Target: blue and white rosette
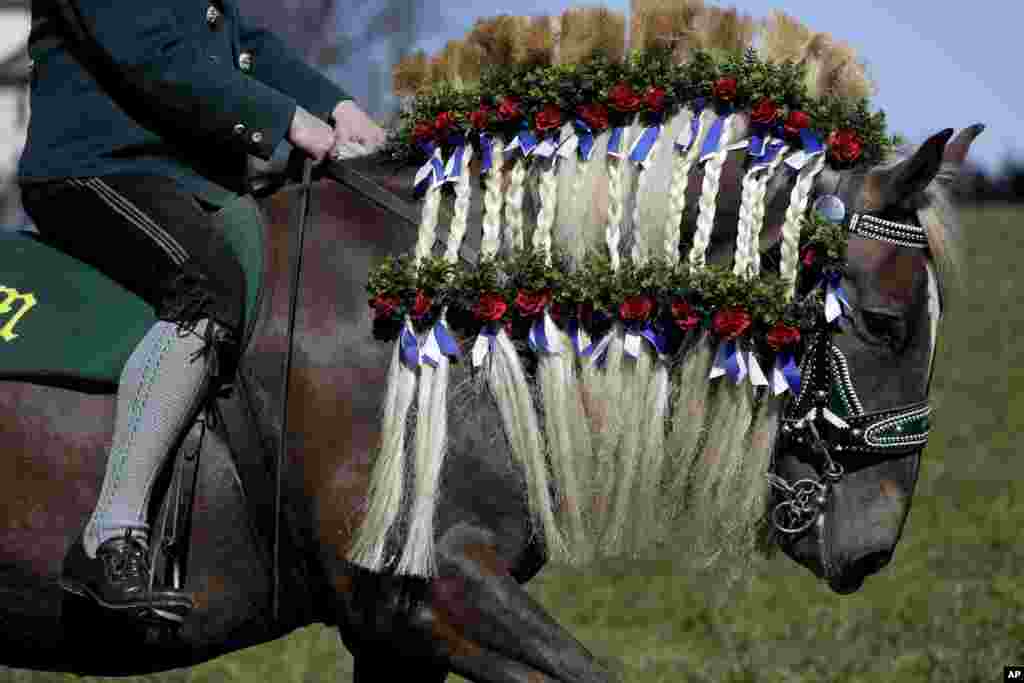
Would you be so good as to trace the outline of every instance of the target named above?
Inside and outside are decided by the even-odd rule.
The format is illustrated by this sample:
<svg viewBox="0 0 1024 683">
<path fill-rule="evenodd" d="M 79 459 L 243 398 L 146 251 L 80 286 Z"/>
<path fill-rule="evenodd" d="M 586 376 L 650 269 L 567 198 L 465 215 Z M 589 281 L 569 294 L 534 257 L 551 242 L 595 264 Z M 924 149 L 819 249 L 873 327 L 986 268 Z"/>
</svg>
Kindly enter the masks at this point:
<svg viewBox="0 0 1024 683">
<path fill-rule="evenodd" d="M 588 333 L 583 327 L 577 317 L 569 318 L 567 328 L 571 343 L 576 356 L 584 356 L 588 355 L 587 351 L 593 346 Z"/>
<path fill-rule="evenodd" d="M 461 176 L 464 160 L 467 155 L 471 160 L 473 151 L 471 147 L 467 145 L 466 139 L 464 135 L 458 134 L 451 137 L 448 141 L 454 145 L 454 149 L 445 166 L 443 182 L 457 182 Z"/>
<path fill-rule="evenodd" d="M 795 398 L 800 395 L 802 380 L 800 369 L 795 360 L 794 354 L 789 351 L 780 351 L 776 356 L 772 373 L 771 388 L 772 396 L 778 396 L 790 390 Z"/>
<path fill-rule="evenodd" d="M 451 334 L 444 319 L 438 319 L 430 330 L 424 343 L 420 355 L 420 362 L 435 368 L 442 355 L 457 359 L 459 355 L 458 345 Z"/>
<path fill-rule="evenodd" d="M 613 157 L 620 158 L 624 155 L 621 150 L 622 142 L 626 128 L 622 126 L 615 126 L 612 129 L 608 144 L 607 155 Z"/>
<path fill-rule="evenodd" d="M 574 151 L 578 152 L 580 161 L 589 161 L 593 153 L 595 145 L 595 136 L 590 126 L 580 118 L 576 118 L 572 123 L 575 134 L 559 147 L 559 156 L 569 156 Z"/>
<path fill-rule="evenodd" d="M 607 352 L 615 332 L 611 331 L 606 334 L 598 341 L 591 344 L 580 353 L 584 357 L 591 358 L 593 363 L 599 368 L 604 368 L 607 361 Z"/>
<path fill-rule="evenodd" d="M 833 271 L 824 275 L 820 284 L 825 288 L 825 313 L 826 321 L 830 323 L 843 315 L 843 307 L 848 309 L 852 308 L 849 302 L 845 291 L 842 286 L 842 273 L 839 271 Z"/>
<path fill-rule="evenodd" d="M 471 351 L 471 359 L 474 368 L 480 367 L 488 355 L 494 352 L 498 330 L 496 322 L 487 322 L 481 329 L 476 339 Z"/>
<path fill-rule="evenodd" d="M 728 376 L 735 384 L 739 384 L 748 375 L 748 370 L 746 354 L 742 352 L 737 339 L 729 339 L 721 342 L 712 367 L 709 374 L 709 379 L 715 379 L 722 376 Z"/>
<path fill-rule="evenodd" d="M 495 142 L 492 135 L 482 131 L 479 136 L 479 141 L 481 152 L 481 175 L 485 174 L 491 170 L 493 166 L 493 147 Z"/>
<path fill-rule="evenodd" d="M 675 144 L 676 148 L 679 153 L 684 153 L 688 151 L 697 138 L 700 126 L 700 121 L 704 106 L 704 98 L 698 98 L 694 104 L 693 115 L 689 125 L 684 128 L 677 137 Z"/>
<path fill-rule="evenodd" d="M 535 353 L 558 354 L 563 350 L 559 341 L 559 331 L 548 311 L 544 310 L 544 314 L 536 318 L 530 328 L 528 336 L 528 345 Z"/>
<path fill-rule="evenodd" d="M 626 325 L 624 340 L 624 353 L 634 359 L 639 359 L 642 341 L 645 340 L 649 342 L 660 359 L 668 352 L 668 341 L 665 335 L 654 327 L 650 319 L 642 322 L 632 322 Z"/>
<path fill-rule="evenodd" d="M 628 158 L 632 161 L 637 163 L 642 167 L 646 167 L 652 150 L 660 135 L 663 127 L 662 121 L 663 115 L 659 114 L 653 118 L 653 124 L 644 128 L 642 132 L 633 143 L 630 149 Z"/>
<path fill-rule="evenodd" d="M 414 371 L 418 368 L 420 361 L 420 354 L 418 341 L 409 319 L 407 318 L 400 334 L 399 341 L 400 346 L 399 350 L 401 363 L 409 369 Z"/>
<path fill-rule="evenodd" d="M 518 132 L 504 149 L 504 153 L 511 153 L 521 149 L 524 157 L 530 156 L 538 144 L 538 142 L 534 136 L 530 131 L 527 124 L 524 121 Z"/>
<path fill-rule="evenodd" d="M 445 167 L 440 148 L 434 142 L 420 144 L 421 148 L 429 157 L 427 162 L 418 170 L 414 180 L 414 196 L 418 198 L 423 196 L 428 190 L 444 181 L 445 177 Z"/>
</svg>

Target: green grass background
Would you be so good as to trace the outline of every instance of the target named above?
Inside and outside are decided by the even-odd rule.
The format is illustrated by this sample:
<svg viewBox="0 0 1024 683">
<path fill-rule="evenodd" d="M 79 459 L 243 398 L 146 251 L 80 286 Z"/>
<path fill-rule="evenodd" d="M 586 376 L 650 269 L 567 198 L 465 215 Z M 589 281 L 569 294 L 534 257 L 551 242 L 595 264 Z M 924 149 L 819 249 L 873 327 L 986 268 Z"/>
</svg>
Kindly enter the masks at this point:
<svg viewBox="0 0 1024 683">
<path fill-rule="evenodd" d="M 1024 210 L 997 205 L 965 213 L 965 292 L 947 313 L 933 391 L 936 422 L 905 533 L 892 564 L 852 596 L 837 596 L 782 554 L 760 565 L 755 575 L 727 583 L 719 572 L 701 573 L 688 568 L 682 553 L 642 562 L 607 561 L 582 572 L 549 565 L 529 586 L 531 592 L 576 636 L 629 681 L 682 683 L 687 681 L 836 683 L 1001 681 L 1004 664 L 1024 664 L 1024 501 L 1024 461 L 1018 457 L 1015 438 L 1024 424 L 1024 304 L 1019 288 L 1024 262 Z M 259 680 L 289 683 L 350 680 L 352 661 L 332 630 L 314 625 L 273 643 L 227 656 L 191 669 L 125 680 L 141 683 L 204 683 Z M 75 679 L 69 675 L 0 669 L 0 683 L 48 683 Z"/>
</svg>

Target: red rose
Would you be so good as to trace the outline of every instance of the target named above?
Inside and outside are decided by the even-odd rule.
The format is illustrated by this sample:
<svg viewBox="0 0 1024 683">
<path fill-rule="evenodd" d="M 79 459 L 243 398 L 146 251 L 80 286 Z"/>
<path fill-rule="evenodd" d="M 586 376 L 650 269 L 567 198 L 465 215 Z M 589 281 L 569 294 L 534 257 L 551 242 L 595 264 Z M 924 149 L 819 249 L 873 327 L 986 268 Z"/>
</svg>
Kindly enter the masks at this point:
<svg viewBox="0 0 1024 683">
<path fill-rule="evenodd" d="M 784 348 L 798 344 L 801 338 L 800 332 L 798 328 L 789 326 L 781 322 L 777 322 L 768 333 L 766 337 L 767 344 L 775 351 L 778 352 Z"/>
<path fill-rule="evenodd" d="M 654 306 L 653 301 L 649 298 L 645 296 L 633 296 L 626 299 L 621 305 L 619 310 L 620 316 L 623 320 L 643 321 L 647 319 L 652 311 Z"/>
<path fill-rule="evenodd" d="M 412 316 L 416 318 L 421 318 L 430 312 L 432 305 L 432 299 L 424 294 L 420 289 L 417 292 L 415 303 L 412 312 Z"/>
<path fill-rule="evenodd" d="M 490 124 L 491 109 L 485 106 L 481 106 L 478 110 L 472 112 L 469 117 L 472 126 L 476 129 L 484 129 Z"/>
<path fill-rule="evenodd" d="M 521 113 L 519 107 L 519 102 L 516 98 L 506 97 L 500 101 L 497 113 L 498 117 L 503 121 L 511 121 L 519 117 Z"/>
<path fill-rule="evenodd" d="M 644 97 L 644 104 L 651 112 L 659 112 L 663 110 L 665 102 L 666 93 L 665 89 L 656 87 L 650 87 Z"/>
<path fill-rule="evenodd" d="M 421 143 L 432 138 L 435 130 L 433 123 L 424 121 L 417 123 L 413 131 L 414 142 Z"/>
<path fill-rule="evenodd" d="M 693 307 L 687 302 L 683 300 L 676 300 L 671 305 L 671 311 L 675 323 L 681 330 L 688 331 L 694 329 L 699 323 L 699 319 Z"/>
<path fill-rule="evenodd" d="M 713 96 L 724 101 L 730 101 L 736 96 L 737 88 L 737 79 L 733 78 L 720 78 L 713 86 Z"/>
<path fill-rule="evenodd" d="M 589 103 L 591 104 L 580 105 L 577 110 L 580 116 L 587 125 L 595 132 L 603 130 L 607 128 L 609 124 L 607 107 L 599 103 Z"/>
<path fill-rule="evenodd" d="M 640 109 L 642 103 L 640 98 L 628 83 L 621 82 L 611 88 L 608 97 L 610 106 L 620 112 L 627 113 L 635 112 Z"/>
<path fill-rule="evenodd" d="M 548 290 L 536 291 L 532 292 L 520 290 L 519 291 L 515 300 L 515 305 L 523 316 L 532 316 L 537 315 L 543 312 L 544 308 L 551 300 L 551 295 Z"/>
<path fill-rule="evenodd" d="M 489 293 L 481 296 L 479 302 L 474 306 L 473 313 L 478 320 L 487 321 L 495 321 L 500 320 L 507 310 L 507 305 L 504 299 L 500 294 L 494 293 Z"/>
<path fill-rule="evenodd" d="M 761 98 L 751 112 L 751 121 L 760 124 L 770 124 L 778 117 L 778 107 L 770 98 Z"/>
<path fill-rule="evenodd" d="M 750 327 L 752 320 L 750 315 L 744 309 L 721 309 L 713 315 L 712 324 L 715 333 L 721 338 L 727 340 L 733 339 L 741 335 Z"/>
<path fill-rule="evenodd" d="M 784 125 L 784 129 L 787 134 L 793 136 L 798 136 L 801 130 L 810 126 L 810 118 L 808 114 L 802 111 L 794 111 L 789 114 Z"/>
<path fill-rule="evenodd" d="M 378 295 L 368 303 L 374 310 L 374 319 L 385 318 L 391 316 L 400 303 L 398 297 L 393 297 Z"/>
<path fill-rule="evenodd" d="M 449 112 L 443 112 L 438 114 L 435 120 L 435 128 L 438 134 L 439 135 L 443 135 L 454 123 L 453 113 Z"/>
<path fill-rule="evenodd" d="M 853 129 L 840 129 L 831 133 L 827 142 L 830 155 L 839 162 L 854 162 L 860 157 L 862 150 L 862 143 L 859 137 Z"/>
<path fill-rule="evenodd" d="M 538 131 L 546 131 L 560 126 L 562 122 L 562 113 L 560 109 L 557 105 L 548 103 L 535 117 L 535 126 Z"/>
<path fill-rule="evenodd" d="M 805 267 L 812 267 L 814 263 L 816 256 L 816 252 L 813 247 L 809 247 L 804 250 L 802 262 Z"/>
</svg>

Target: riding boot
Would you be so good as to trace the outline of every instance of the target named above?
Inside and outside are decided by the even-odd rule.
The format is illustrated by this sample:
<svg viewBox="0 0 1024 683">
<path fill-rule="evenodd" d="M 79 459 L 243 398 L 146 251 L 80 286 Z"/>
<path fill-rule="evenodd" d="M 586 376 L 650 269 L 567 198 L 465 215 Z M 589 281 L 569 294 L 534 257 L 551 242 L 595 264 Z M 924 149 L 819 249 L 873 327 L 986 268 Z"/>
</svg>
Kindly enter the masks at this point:
<svg viewBox="0 0 1024 683">
<path fill-rule="evenodd" d="M 102 607 L 116 613 L 161 624 L 182 622 L 193 607 L 191 599 L 178 591 L 149 588 L 150 567 L 148 548 L 129 530 L 122 536 L 107 540 L 100 545 L 94 558 L 88 556 L 81 540 L 75 543 L 66 559 L 60 584 L 65 590 L 90 599 Z"/>
<path fill-rule="evenodd" d="M 149 331 L 131 355 L 123 371 L 119 385 L 114 437 L 99 501 L 81 539 L 66 562 L 64 587 L 73 592 L 84 593 L 104 607 L 142 614 L 142 607 L 164 611 L 171 605 L 180 616 L 189 610 L 192 602 L 186 593 L 165 590 L 149 594 L 147 576 L 144 591 L 137 569 L 144 564 L 148 568 L 148 525 L 146 517 L 152 488 L 175 443 L 190 426 L 208 390 L 216 358 L 211 340 L 222 328 L 205 319 L 190 327 L 159 320 Z"/>
</svg>

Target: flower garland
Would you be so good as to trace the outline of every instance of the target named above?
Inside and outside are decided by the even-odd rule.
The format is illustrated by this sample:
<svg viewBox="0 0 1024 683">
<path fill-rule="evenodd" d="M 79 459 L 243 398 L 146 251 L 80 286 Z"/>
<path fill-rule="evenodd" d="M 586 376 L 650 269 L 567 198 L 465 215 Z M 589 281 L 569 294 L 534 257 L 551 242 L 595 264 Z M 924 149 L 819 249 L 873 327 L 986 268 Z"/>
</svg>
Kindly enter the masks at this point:
<svg viewBox="0 0 1024 683">
<path fill-rule="evenodd" d="M 588 355 L 590 349 L 579 340 L 600 338 L 617 320 L 649 339 L 661 355 L 671 356 L 679 349 L 687 332 L 705 329 L 724 341 L 742 340 L 764 358 L 783 352 L 800 358 L 803 338 L 825 317 L 830 324 L 835 319 L 828 314 L 830 297 L 840 306 L 845 300 L 839 283 L 844 267 L 848 229 L 814 213 L 803 221 L 801 255 L 804 264 L 799 297 L 788 304 L 783 296 L 787 283 L 773 273 L 749 279 L 734 274 L 730 267 L 711 265 L 693 271 L 687 263 L 672 265 L 662 259 L 652 259 L 641 265 L 626 262 L 614 273 L 607 255 L 591 253 L 577 270 L 569 272 L 566 259 L 556 251 L 549 265 L 540 253 L 526 248 L 506 257 L 485 260 L 474 266 L 429 257 L 415 269 L 409 256 L 389 257 L 372 270 L 367 288 L 376 338 L 389 342 L 397 338 L 407 314 L 419 332 L 429 329 L 446 306 L 448 323 L 462 349 L 486 327 L 503 326 L 511 338 L 524 350 L 532 326 L 549 310 L 553 321 L 575 341 L 578 355 Z"/>
<path fill-rule="evenodd" d="M 805 66 L 791 61 L 776 63 L 762 60 L 753 48 L 740 57 L 720 57 L 698 50 L 686 64 L 675 64 L 668 49 L 633 50 L 622 63 L 598 55 L 585 62 L 538 67 L 507 67 L 486 69 L 478 85 L 461 88 L 443 82 L 428 93 L 418 95 L 385 148 L 391 158 L 409 163 L 423 163 L 439 146 L 446 155 L 459 143 L 486 146 L 491 136 L 501 134 L 507 141 L 525 132 L 533 141 L 554 137 L 565 122 L 572 122 L 583 139 L 608 129 L 626 126 L 638 117 L 647 126 L 665 121 L 685 104 L 714 107 L 720 114 L 740 110 L 750 112 L 753 138 L 764 140 L 770 135 L 787 141 L 788 146 L 813 151 L 826 148 L 828 162 L 834 169 L 879 162 L 900 139 L 886 135 L 885 113 L 871 113 L 867 100 L 851 101 L 835 97 L 810 98 L 805 85 Z M 751 144 L 751 154 L 757 154 L 757 145 Z"/>
</svg>

